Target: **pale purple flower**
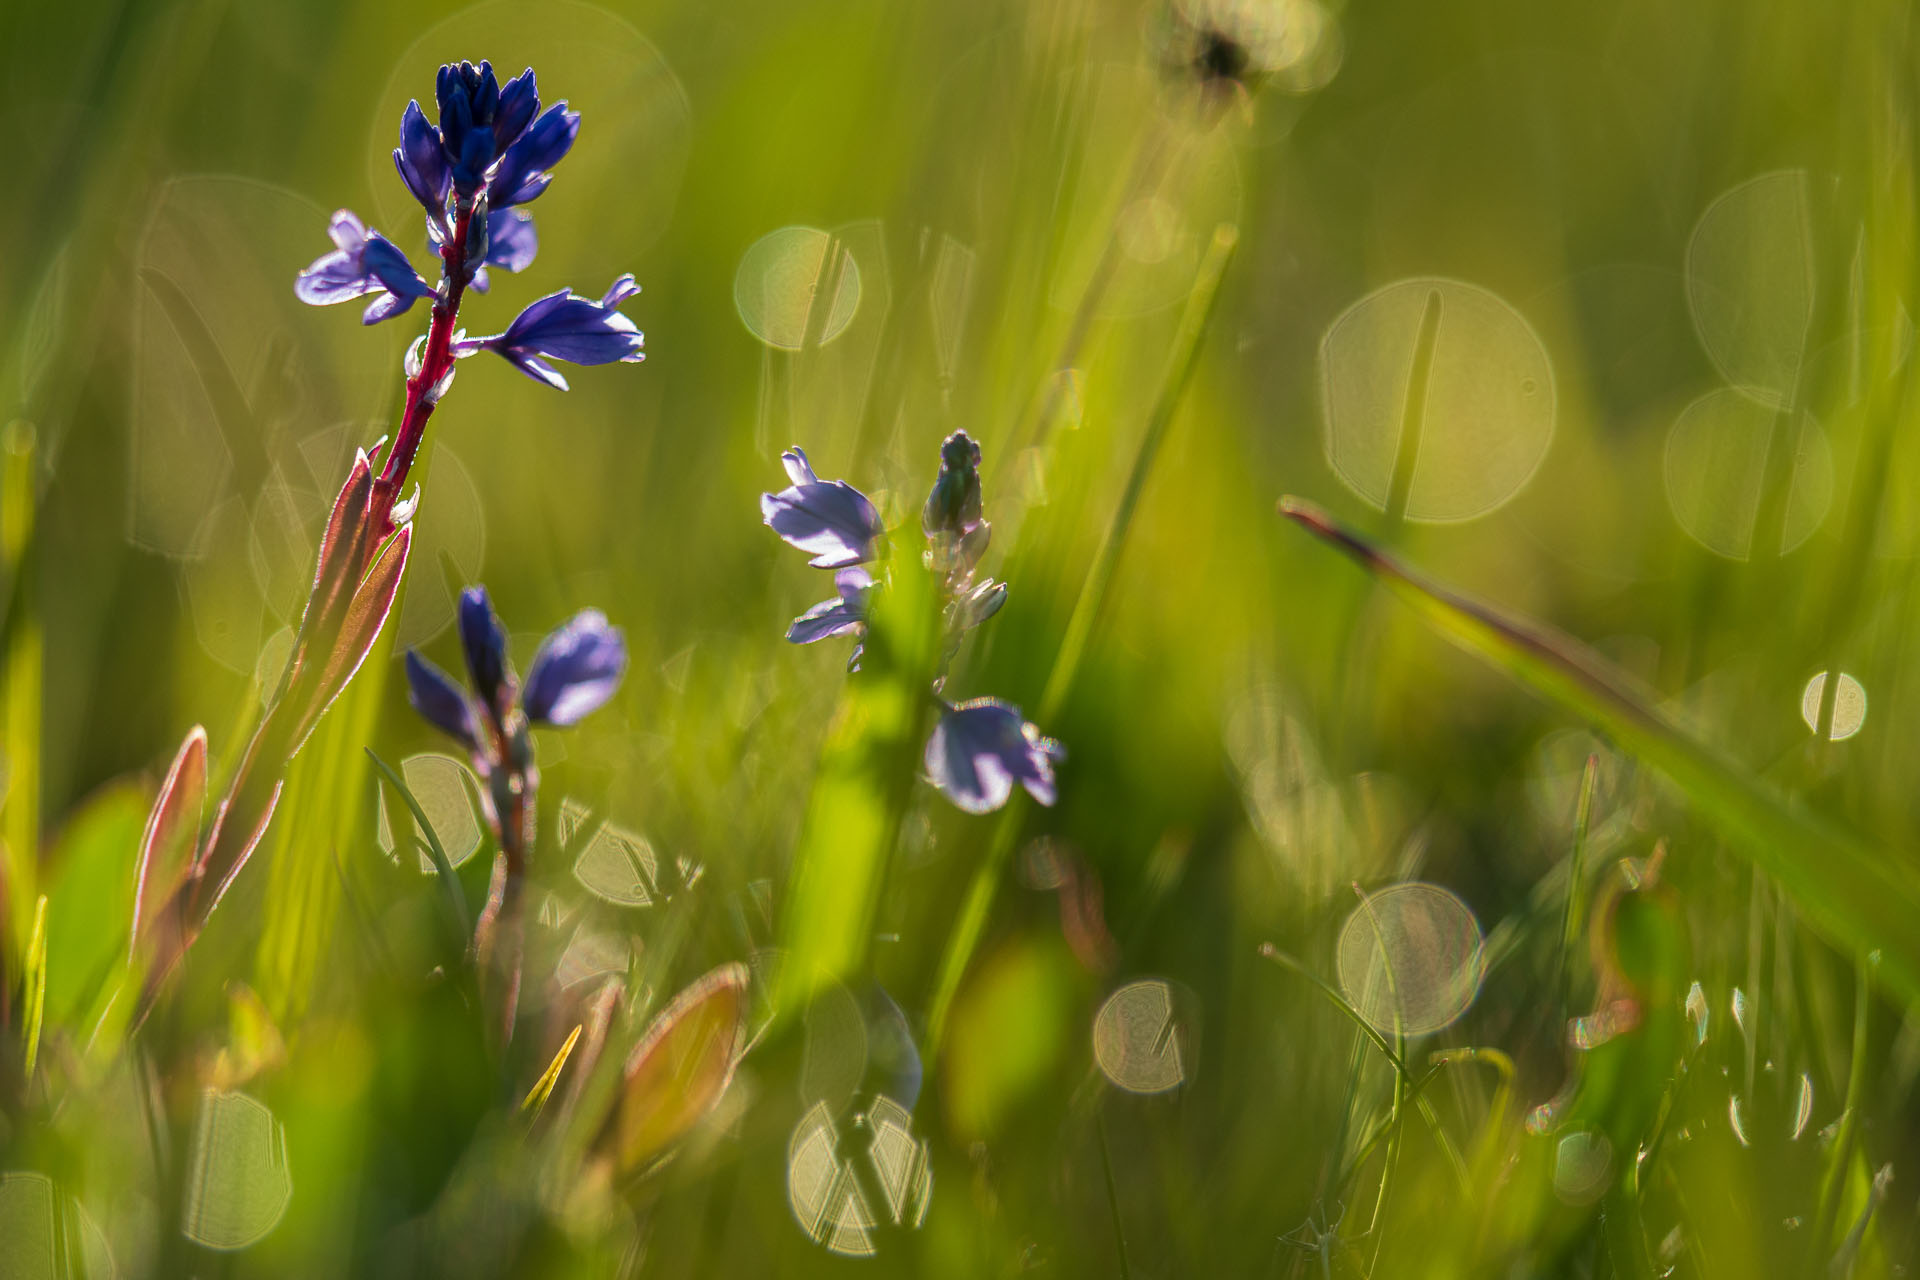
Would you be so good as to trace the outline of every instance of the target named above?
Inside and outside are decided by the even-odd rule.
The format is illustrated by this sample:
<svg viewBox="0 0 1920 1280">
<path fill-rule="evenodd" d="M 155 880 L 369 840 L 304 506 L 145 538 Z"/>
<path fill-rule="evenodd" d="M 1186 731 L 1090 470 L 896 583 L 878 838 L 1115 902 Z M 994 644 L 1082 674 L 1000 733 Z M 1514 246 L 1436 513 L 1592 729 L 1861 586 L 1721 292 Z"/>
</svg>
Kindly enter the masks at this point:
<svg viewBox="0 0 1920 1280">
<path fill-rule="evenodd" d="M 408 310 L 416 299 L 433 296 L 435 292 L 417 273 L 404 253 L 379 233 L 370 230 L 350 211 L 342 209 L 334 213 L 327 230 L 337 248 L 313 262 L 295 278 L 295 296 L 312 305 L 330 305 L 370 294 L 378 294 L 363 313 L 363 322 L 370 325 Z"/>
<path fill-rule="evenodd" d="M 849 566 L 835 573 L 836 596 L 814 606 L 792 622 L 785 638 L 792 644 L 810 644 L 829 637 L 850 632 L 858 634 L 864 630 L 873 591 L 873 578 L 863 567 Z"/>
<path fill-rule="evenodd" d="M 481 350 L 493 350 L 532 378 L 564 391 L 568 386 L 565 378 L 547 362 L 555 359 L 581 365 L 644 361 L 644 335 L 630 318 L 615 309 L 620 302 L 641 291 L 631 275 L 621 275 L 598 302 L 565 289 L 531 303 L 501 334 L 480 338 L 462 338 L 454 343 L 455 354 L 463 357 Z"/>
<path fill-rule="evenodd" d="M 780 492 L 761 494 L 762 520 L 789 544 L 813 556 L 811 565 L 822 568 L 838 568 L 876 560 L 885 531 L 878 512 L 871 500 L 844 481 L 823 482 L 816 476 L 803 451 L 796 445 L 780 458 L 793 484 Z"/>
<path fill-rule="evenodd" d="M 960 809 L 972 813 L 988 813 L 1004 805 L 1017 781 L 1042 805 L 1052 805 L 1057 799 L 1053 766 L 1066 755 L 1059 743 L 1042 735 L 1016 708 L 998 699 L 982 698 L 945 706 L 925 749 L 925 768 L 932 783 Z"/>
</svg>

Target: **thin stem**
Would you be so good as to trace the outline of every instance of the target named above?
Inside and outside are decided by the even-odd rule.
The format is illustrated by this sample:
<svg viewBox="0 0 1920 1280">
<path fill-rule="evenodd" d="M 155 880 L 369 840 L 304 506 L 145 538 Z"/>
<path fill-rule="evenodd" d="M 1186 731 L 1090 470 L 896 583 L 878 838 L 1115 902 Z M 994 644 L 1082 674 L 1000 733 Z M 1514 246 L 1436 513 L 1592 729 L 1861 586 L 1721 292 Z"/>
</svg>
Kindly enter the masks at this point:
<svg viewBox="0 0 1920 1280">
<path fill-rule="evenodd" d="M 1400 437 L 1386 505 L 1387 529 L 1390 535 L 1404 523 L 1422 438 L 1434 356 L 1442 310 L 1442 296 L 1436 288 L 1429 293 L 1423 312 L 1409 369 Z"/>
<path fill-rule="evenodd" d="M 1585 856 L 1599 757 L 1595 753 L 1588 756 L 1583 772 L 1577 802 L 1565 900 L 1561 925 L 1561 943 L 1558 961 L 1558 981 L 1559 1015 L 1563 1024 L 1570 1013 L 1573 955 L 1579 921 L 1581 892 L 1584 884 Z"/>
<path fill-rule="evenodd" d="M 405 483 L 437 401 L 431 393 L 455 363 L 451 348 L 459 308 L 469 276 L 465 261 L 473 209 L 463 204 L 456 213 L 452 234 L 440 251 L 443 263 L 443 291 L 434 304 L 419 371 L 408 380 L 405 409 L 385 466 L 375 485 L 375 510 L 389 512 Z"/>
<path fill-rule="evenodd" d="M 1104 1115 L 1096 1111 L 1096 1127 L 1100 1145 L 1105 1188 L 1113 1224 L 1120 1280 L 1131 1280 L 1131 1271 L 1112 1159 Z"/>
</svg>

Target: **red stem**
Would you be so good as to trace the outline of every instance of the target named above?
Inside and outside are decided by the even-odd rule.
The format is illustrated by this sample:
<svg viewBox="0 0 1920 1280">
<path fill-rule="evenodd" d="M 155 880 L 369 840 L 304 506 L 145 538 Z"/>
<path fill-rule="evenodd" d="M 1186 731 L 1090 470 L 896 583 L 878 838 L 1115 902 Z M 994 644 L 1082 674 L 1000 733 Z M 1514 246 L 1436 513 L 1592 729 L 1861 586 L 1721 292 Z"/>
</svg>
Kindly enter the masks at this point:
<svg viewBox="0 0 1920 1280">
<path fill-rule="evenodd" d="M 453 366 L 451 343 L 459 308 L 468 277 L 465 259 L 473 208 L 463 203 L 458 207 L 450 237 L 440 250 L 446 291 L 434 302 L 420 371 L 408 381 L 406 401 L 401 423 L 380 476 L 376 479 L 373 492 L 373 510 L 383 513 L 381 536 L 392 531 L 385 515 L 401 492 L 437 402 L 429 394 Z"/>
</svg>

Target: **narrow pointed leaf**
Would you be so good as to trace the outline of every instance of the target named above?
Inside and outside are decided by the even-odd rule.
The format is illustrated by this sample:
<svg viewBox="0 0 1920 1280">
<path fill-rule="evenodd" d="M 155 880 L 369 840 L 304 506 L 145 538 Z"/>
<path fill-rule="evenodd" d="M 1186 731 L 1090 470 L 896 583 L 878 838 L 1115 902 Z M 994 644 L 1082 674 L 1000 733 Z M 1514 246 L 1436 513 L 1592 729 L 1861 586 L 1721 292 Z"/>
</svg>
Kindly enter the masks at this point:
<svg viewBox="0 0 1920 1280">
<path fill-rule="evenodd" d="M 43 894 L 37 898 L 25 960 L 23 1021 L 25 1034 L 23 1077 L 30 1083 L 34 1072 L 45 1010 L 47 974 L 47 921 L 48 897 Z"/>
<path fill-rule="evenodd" d="M 1284 497 L 1280 513 L 1352 558 L 1447 638 L 1512 676 L 1558 707 L 1602 729 L 1625 748 L 1666 774 L 1741 853 L 1786 888 L 1813 923 L 1846 950 L 1881 950 L 1885 978 L 1908 1001 L 1920 1001 L 1920 938 L 1911 925 L 1920 915 L 1920 887 L 1895 854 L 1869 846 L 1858 837 L 1772 791 L 1721 752 L 1694 737 L 1658 706 L 1655 695 L 1597 654 L 1558 630 L 1460 594 L 1407 566 L 1310 503 Z"/>
<path fill-rule="evenodd" d="M 329 574 L 340 570 L 343 551 L 354 546 L 369 515 L 373 477 L 370 459 L 364 450 L 359 450 L 329 516 L 317 555 L 314 598 L 320 597 L 319 585 L 329 579 Z"/>
<path fill-rule="evenodd" d="M 353 594 L 330 654 L 326 656 L 318 682 L 304 711 L 294 722 L 289 758 L 296 754 L 327 709 L 345 688 L 371 651 L 390 612 L 403 575 L 411 544 L 412 528 L 407 525 L 396 531 L 381 548 Z"/>
<path fill-rule="evenodd" d="M 583 1032 L 584 1024 L 576 1024 L 548 1067 L 528 1092 L 521 1105 L 521 1112 L 529 1113 L 530 1119 L 537 1119 L 543 1109 Z"/>
<path fill-rule="evenodd" d="M 264 837 L 284 787 L 284 778 L 276 778 L 244 828 L 245 834 L 236 848 L 217 866 L 209 859 L 202 871 L 200 884 L 194 887 L 195 896 L 204 896 L 204 905 L 200 906 L 188 937 L 188 942 L 209 916 Z M 216 822 L 215 835 L 209 837 L 209 851 L 218 847 L 218 833 L 222 827 L 232 829 L 230 820 L 237 810 L 227 810 Z M 215 887 L 208 897 L 205 887 L 210 882 Z"/>
<path fill-rule="evenodd" d="M 193 857 L 205 808 L 207 784 L 207 736 L 204 727 L 196 724 L 186 735 L 157 794 L 140 845 L 136 866 L 130 940 L 137 945 L 145 918 L 156 906 L 156 897 L 163 901 Z M 155 886 L 157 893 L 150 893 L 149 886 Z"/>
</svg>

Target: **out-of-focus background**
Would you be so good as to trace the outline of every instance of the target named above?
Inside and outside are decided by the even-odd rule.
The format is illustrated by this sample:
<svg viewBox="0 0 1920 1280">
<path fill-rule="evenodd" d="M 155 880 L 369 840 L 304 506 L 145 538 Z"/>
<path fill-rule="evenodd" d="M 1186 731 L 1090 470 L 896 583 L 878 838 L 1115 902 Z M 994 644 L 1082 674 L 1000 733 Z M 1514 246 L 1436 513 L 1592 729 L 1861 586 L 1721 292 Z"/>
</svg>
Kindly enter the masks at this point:
<svg viewBox="0 0 1920 1280">
<path fill-rule="evenodd" d="M 1645 684 L 1645 695 L 1795 812 L 1821 815 L 1910 873 L 1920 699 L 1911 653 L 1920 492 L 1912 381 L 1914 16 L 1903 4 L 1403 2 L 672 3 L 86 0 L 0 10 L 0 398 L 5 431 L 5 841 L 38 851 L 49 884 L 86 841 L 130 843 L 180 735 L 202 721 L 228 768 L 299 617 L 321 520 L 353 449 L 392 430 L 417 314 L 375 327 L 295 301 L 291 286 L 345 206 L 427 263 L 422 223 L 390 163 L 401 111 L 447 60 L 487 58 L 582 112 L 580 139 L 537 204 L 539 257 L 462 310 L 469 331 L 495 332 L 535 296 L 635 273 L 646 363 L 576 371 L 561 395 L 490 359 L 466 361 L 430 428 L 411 571 L 382 649 L 297 763 L 272 833 L 197 953 L 171 1037 L 256 1064 L 169 1082 L 84 1080 L 100 1102 L 70 1125 L 50 1099 L 0 1122 L 0 1224 L 34 1221 L 43 1184 L 86 1244 L 56 1274 L 350 1274 L 512 1264 L 526 1274 L 1200 1275 L 1535 1274 L 1891 1274 L 1914 1244 L 1920 1027 L 1873 977 L 1879 939 L 1807 919 L 1688 795 L 1571 713 L 1458 650 L 1274 509 L 1282 493 L 1305 496 L 1447 583 L 1567 631 Z M 454 594 L 484 580 L 524 662 L 549 626 L 592 604 L 626 630 L 632 669 L 615 703 L 574 730 L 540 736 L 544 832 L 593 814 L 609 824 L 537 924 L 562 983 L 644 972 L 641 1010 L 724 960 L 774 964 L 821 744 L 846 688 L 845 646 L 784 644 L 786 624 L 831 588 L 759 520 L 791 443 L 911 530 L 947 433 L 977 438 L 1006 609 L 962 649 L 945 692 L 1039 707 L 1091 567 L 1122 537 L 1076 673 L 1044 731 L 1066 744 L 1056 807 L 970 818 L 918 787 L 891 855 L 868 974 L 781 1014 L 689 1149 L 590 1222 L 549 1193 L 510 1246 L 418 1226 L 489 1201 L 503 1127 L 477 1031 L 432 985 L 383 987 L 366 942 L 402 953 L 431 923 L 429 878 L 397 904 L 365 896 L 397 826 L 361 748 L 399 764 L 477 896 L 490 855 L 443 744 L 406 708 L 395 655 L 412 646 L 455 669 Z M 199 1112 L 244 1136 L 212 1175 L 205 1133 L 147 1134 L 136 1098 L 217 1081 L 262 1109 Z M 1619 860 L 1659 858 L 1656 920 L 1685 942 L 1621 958 Z M 1183 352 L 1220 228 L 1238 235 L 1191 376 L 1144 467 L 1141 447 Z M 1646 1116 L 1637 1152 L 1535 1107 L 1580 1084 Z M 121 880 L 94 899 L 53 895 L 54 940 L 124 935 Z M 960 902 L 1008 838 L 985 925 L 942 1004 Z M 881 1060 L 924 1071 L 909 1112 L 867 1107 Z M 1401 1076 L 1291 961 L 1324 980 L 1403 1057 Z M 1567 1033 L 1567 1019 L 1610 1009 L 1626 969 L 1639 1024 Z M 1628 1164 L 1639 1248 L 1608 1237 Z M 54 1062 L 85 1057 L 78 1023 L 50 1037 Z M 1493 1050 L 1425 1075 L 1433 1053 Z"/>
</svg>

